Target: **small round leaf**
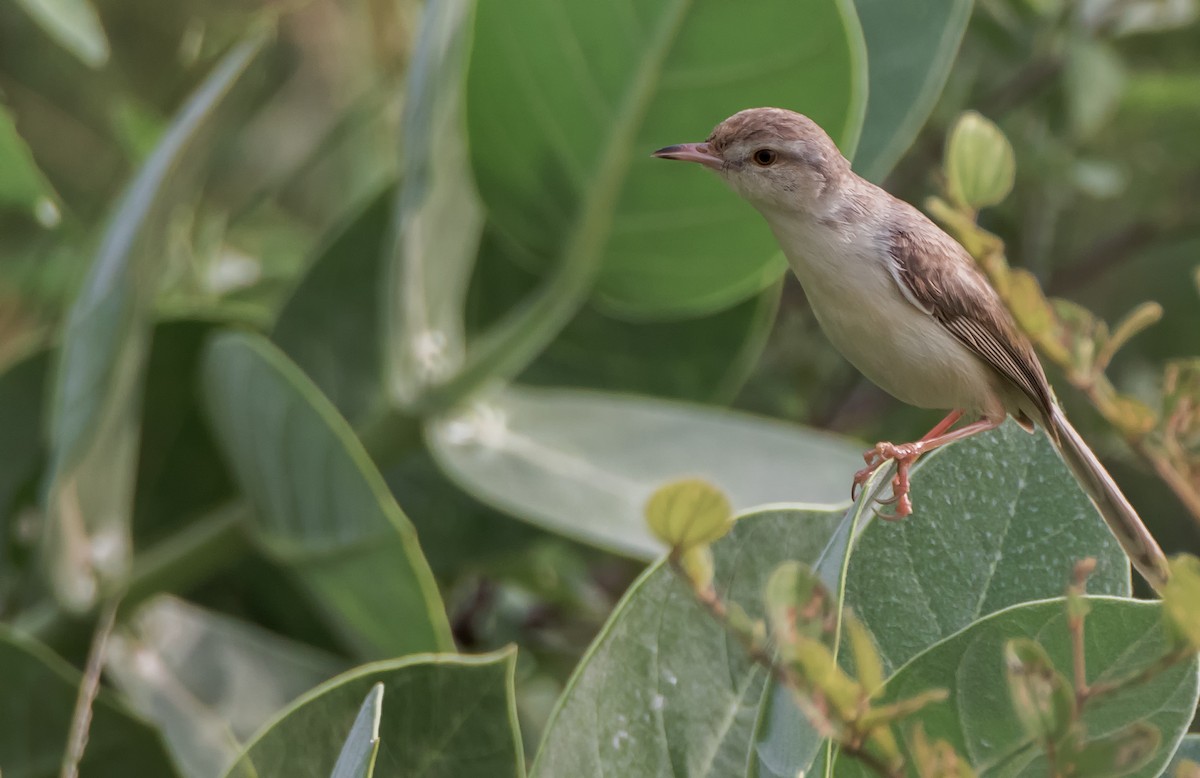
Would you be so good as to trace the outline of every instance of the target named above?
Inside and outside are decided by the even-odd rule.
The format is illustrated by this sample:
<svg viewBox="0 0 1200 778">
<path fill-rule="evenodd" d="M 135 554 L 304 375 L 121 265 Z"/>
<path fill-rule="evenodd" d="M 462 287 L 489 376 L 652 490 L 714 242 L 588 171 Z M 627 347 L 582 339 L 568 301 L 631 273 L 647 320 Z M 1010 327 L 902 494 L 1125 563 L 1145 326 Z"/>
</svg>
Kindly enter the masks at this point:
<svg viewBox="0 0 1200 778">
<path fill-rule="evenodd" d="M 945 170 L 950 196 L 958 206 L 976 210 L 999 203 L 1008 195 L 1013 186 L 1015 174 L 1015 156 L 1012 146 L 997 125 L 976 112 L 968 111 L 962 115 L 952 130 L 947 143 L 945 158 Z"/>
<path fill-rule="evenodd" d="M 645 507 L 646 520 L 653 533 L 662 541 L 675 549 L 683 551 L 699 545 L 712 543 L 726 534 L 733 524 L 733 511 L 727 496 L 715 486 L 701 479 L 685 479 L 670 483 L 658 489 L 648 500 Z"/>
</svg>

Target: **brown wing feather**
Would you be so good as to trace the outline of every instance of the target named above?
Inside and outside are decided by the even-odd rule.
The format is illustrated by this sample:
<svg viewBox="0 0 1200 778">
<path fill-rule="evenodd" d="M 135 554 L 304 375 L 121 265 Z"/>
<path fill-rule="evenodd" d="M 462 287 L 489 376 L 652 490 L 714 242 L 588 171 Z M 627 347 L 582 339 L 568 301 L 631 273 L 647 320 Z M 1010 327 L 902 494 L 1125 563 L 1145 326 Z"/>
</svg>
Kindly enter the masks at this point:
<svg viewBox="0 0 1200 778">
<path fill-rule="evenodd" d="M 898 229 L 893 232 L 890 243 L 892 257 L 896 264 L 897 276 L 910 300 L 941 323 L 958 339 L 1026 395 L 1043 416 L 1040 422 L 1050 418 L 1053 401 L 1048 382 L 1028 340 L 1020 331 L 995 291 L 963 248 L 946 234 L 930 224 L 931 230 L 914 231 Z"/>
</svg>

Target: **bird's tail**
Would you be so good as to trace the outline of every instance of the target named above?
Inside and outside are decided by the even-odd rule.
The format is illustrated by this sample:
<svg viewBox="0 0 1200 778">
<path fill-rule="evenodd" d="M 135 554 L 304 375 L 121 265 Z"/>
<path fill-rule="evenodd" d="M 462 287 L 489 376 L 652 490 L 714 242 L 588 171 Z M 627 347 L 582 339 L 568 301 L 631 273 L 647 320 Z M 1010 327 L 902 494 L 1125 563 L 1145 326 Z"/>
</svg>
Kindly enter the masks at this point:
<svg viewBox="0 0 1200 778">
<path fill-rule="evenodd" d="M 1050 420 L 1052 439 L 1056 439 L 1060 453 L 1097 508 L 1136 569 L 1156 591 L 1161 592 L 1169 576 L 1166 558 L 1161 549 L 1126 498 L 1092 451 L 1069 422 L 1060 408 L 1055 405 Z"/>
</svg>

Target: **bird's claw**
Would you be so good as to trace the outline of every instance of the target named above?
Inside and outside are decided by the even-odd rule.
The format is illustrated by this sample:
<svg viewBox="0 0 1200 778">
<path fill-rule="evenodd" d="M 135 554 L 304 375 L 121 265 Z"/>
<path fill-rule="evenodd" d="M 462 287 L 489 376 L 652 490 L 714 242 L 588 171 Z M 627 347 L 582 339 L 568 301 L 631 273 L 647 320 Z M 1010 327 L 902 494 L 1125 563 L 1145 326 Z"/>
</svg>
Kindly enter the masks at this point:
<svg viewBox="0 0 1200 778">
<path fill-rule="evenodd" d="M 909 470 L 922 453 L 920 443 L 898 444 L 881 442 L 863 454 L 867 467 L 857 472 L 853 479 L 851 493 L 852 500 L 857 500 L 859 491 L 877 470 L 888 461 L 896 461 L 897 471 L 892 481 L 892 497 L 874 500 L 880 505 L 895 505 L 894 512 L 886 513 L 876 509 L 875 514 L 880 518 L 891 521 L 901 520 L 913 512 L 910 494 Z"/>
</svg>

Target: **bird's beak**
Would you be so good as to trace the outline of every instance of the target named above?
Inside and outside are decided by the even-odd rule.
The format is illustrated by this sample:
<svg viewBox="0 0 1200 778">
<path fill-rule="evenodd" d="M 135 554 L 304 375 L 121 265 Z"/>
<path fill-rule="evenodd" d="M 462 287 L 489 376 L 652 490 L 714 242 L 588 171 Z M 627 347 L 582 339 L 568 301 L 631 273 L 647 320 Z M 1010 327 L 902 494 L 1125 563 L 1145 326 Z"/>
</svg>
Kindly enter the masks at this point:
<svg viewBox="0 0 1200 778">
<path fill-rule="evenodd" d="M 720 169 L 724 164 L 722 159 L 712 153 L 706 143 L 687 143 L 665 147 L 653 152 L 653 156 L 659 158 L 684 161 L 697 162 L 711 169 Z"/>
</svg>

